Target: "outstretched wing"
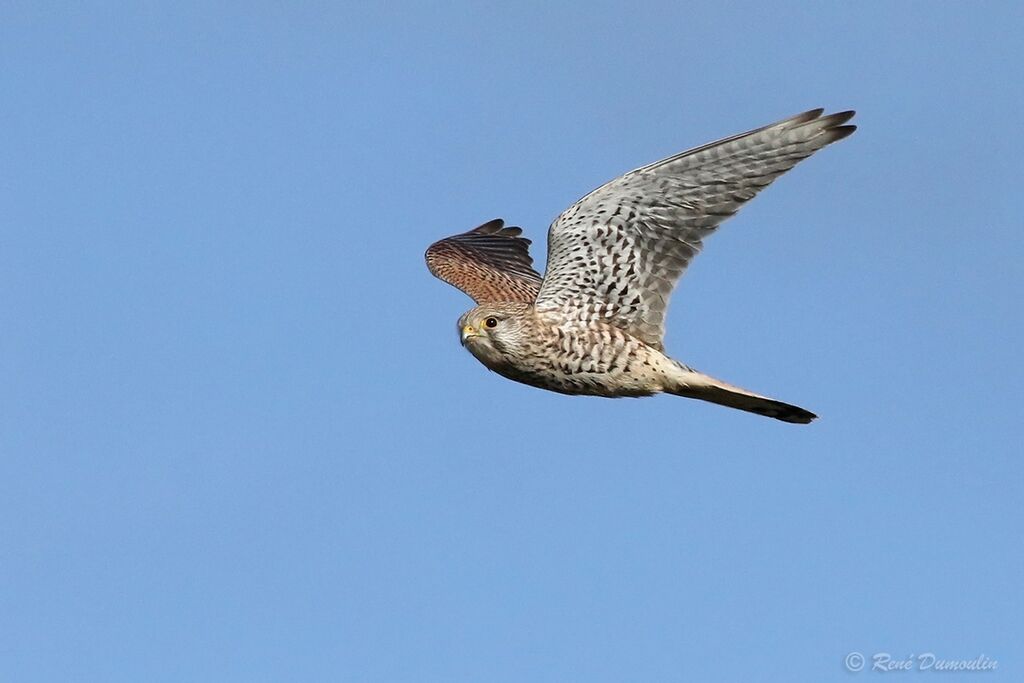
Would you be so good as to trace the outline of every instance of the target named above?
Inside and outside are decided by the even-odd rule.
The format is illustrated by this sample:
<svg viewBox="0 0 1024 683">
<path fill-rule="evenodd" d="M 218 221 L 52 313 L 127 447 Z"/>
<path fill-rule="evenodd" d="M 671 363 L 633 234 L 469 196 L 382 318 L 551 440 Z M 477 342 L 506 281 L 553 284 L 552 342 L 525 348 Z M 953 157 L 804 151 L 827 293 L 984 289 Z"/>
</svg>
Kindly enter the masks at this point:
<svg viewBox="0 0 1024 683">
<path fill-rule="evenodd" d="M 605 319 L 656 348 L 662 348 L 665 315 L 672 289 L 708 235 L 774 179 L 821 148 L 852 133 L 856 126 L 842 125 L 855 114 L 850 111 L 823 116 L 819 108 L 752 131 L 695 148 L 631 172 L 604 185 L 582 198 L 554 221 L 549 230 L 548 267 L 536 304 L 539 310 L 561 309 L 566 315 Z"/>
<path fill-rule="evenodd" d="M 432 274 L 466 293 L 479 304 L 490 302 L 534 302 L 541 285 L 541 277 L 533 268 L 529 250 L 530 240 L 520 236 L 522 231 L 517 227 L 503 227 L 503 220 L 495 219 L 467 232 L 440 240 L 427 249 L 425 256 L 428 267 Z"/>
</svg>

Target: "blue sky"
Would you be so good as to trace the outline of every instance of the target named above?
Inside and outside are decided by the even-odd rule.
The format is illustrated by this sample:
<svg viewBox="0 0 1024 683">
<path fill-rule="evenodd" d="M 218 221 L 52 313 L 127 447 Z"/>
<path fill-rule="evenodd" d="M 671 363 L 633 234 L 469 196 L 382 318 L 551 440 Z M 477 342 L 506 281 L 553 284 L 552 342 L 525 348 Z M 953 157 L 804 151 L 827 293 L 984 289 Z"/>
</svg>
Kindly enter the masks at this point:
<svg viewBox="0 0 1024 683">
<path fill-rule="evenodd" d="M 1022 387 L 1021 85 L 1024 12 L 1014 3 L 870 3 L 847 4 L 425 5 L 101 3 L 6 3 L 0 10 L 0 680 L 18 681 L 777 681 L 878 680 L 884 674 L 844 670 L 848 652 L 997 659 L 997 671 L 943 679 L 1020 680 L 1024 673 Z M 427 273 L 421 255 L 428 243 L 498 216 L 526 228 L 542 265 L 547 224 L 582 193 L 634 166 L 817 106 L 857 109 L 858 132 L 786 175 L 710 239 L 675 295 L 665 344 L 674 356 L 713 375 L 815 410 L 821 420 L 804 428 L 674 397 L 614 401 L 543 393 L 490 374 L 458 345 L 454 323 L 471 301 Z"/>
</svg>

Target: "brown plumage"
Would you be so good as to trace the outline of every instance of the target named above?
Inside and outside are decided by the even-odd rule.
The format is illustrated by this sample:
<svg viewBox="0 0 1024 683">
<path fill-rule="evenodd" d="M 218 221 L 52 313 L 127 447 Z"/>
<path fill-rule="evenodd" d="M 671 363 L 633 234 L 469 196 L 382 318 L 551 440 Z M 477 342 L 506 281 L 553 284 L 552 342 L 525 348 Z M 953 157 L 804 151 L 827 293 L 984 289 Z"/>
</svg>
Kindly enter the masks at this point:
<svg viewBox="0 0 1024 683">
<path fill-rule="evenodd" d="M 561 393 L 612 397 L 649 395 L 662 392 L 709 401 L 790 422 L 808 423 L 816 416 L 805 410 L 731 385 L 695 371 L 663 354 L 664 319 L 672 289 L 704 240 L 720 224 L 777 177 L 820 148 L 851 134 L 856 128 L 846 124 L 853 111 L 822 116 L 822 110 L 814 110 L 765 127 L 687 151 L 623 175 L 583 197 L 556 219 L 549 230 L 547 271 L 543 279 L 534 269 L 522 231 L 495 219 L 468 232 L 441 240 L 427 249 L 426 260 L 431 273 L 469 294 L 480 305 L 463 315 L 458 324 L 464 346 L 487 367 L 510 379 Z"/>
<path fill-rule="evenodd" d="M 465 292 L 478 303 L 505 301 L 519 301 L 531 303 L 535 300 L 542 281 L 542 276 L 532 268 L 533 259 L 529 254 L 530 240 L 520 236 L 522 231 L 517 227 L 503 227 L 504 221 L 495 219 L 465 233 L 442 240 L 432 245 L 426 252 L 426 260 L 429 269 L 434 275 Z"/>
</svg>

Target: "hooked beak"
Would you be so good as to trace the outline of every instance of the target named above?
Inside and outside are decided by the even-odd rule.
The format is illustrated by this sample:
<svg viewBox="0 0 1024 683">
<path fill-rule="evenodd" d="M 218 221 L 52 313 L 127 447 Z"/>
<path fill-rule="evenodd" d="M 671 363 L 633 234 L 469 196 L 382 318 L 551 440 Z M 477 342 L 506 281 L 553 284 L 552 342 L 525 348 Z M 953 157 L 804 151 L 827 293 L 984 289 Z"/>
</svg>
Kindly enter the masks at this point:
<svg viewBox="0 0 1024 683">
<path fill-rule="evenodd" d="M 461 331 L 461 342 L 464 347 L 469 339 L 480 336 L 479 332 L 471 325 L 465 325 Z"/>
</svg>

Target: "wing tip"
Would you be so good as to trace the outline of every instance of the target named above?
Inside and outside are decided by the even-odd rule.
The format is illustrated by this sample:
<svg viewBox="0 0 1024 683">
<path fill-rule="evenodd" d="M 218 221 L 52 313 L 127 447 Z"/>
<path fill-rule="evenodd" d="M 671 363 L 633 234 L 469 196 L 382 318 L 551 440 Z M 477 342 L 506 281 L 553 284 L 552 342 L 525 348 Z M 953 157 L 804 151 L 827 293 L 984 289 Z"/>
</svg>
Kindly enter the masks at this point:
<svg viewBox="0 0 1024 683">
<path fill-rule="evenodd" d="M 817 108 L 793 117 L 785 122 L 788 129 L 805 128 L 809 131 L 814 130 L 813 136 L 825 135 L 826 144 L 840 140 L 853 134 L 857 129 L 856 125 L 844 125 L 855 116 L 856 110 L 846 110 L 822 116 L 824 108 Z"/>
<path fill-rule="evenodd" d="M 821 120 L 828 123 L 825 129 L 830 135 L 830 142 L 834 142 L 850 136 L 857 130 L 857 126 L 852 124 L 846 125 L 856 114 L 856 110 L 846 110 L 830 114 Z"/>
<path fill-rule="evenodd" d="M 499 218 L 495 218 L 480 225 L 467 232 L 481 234 L 492 234 L 502 231 L 504 224 L 504 220 Z"/>
<path fill-rule="evenodd" d="M 799 124 L 817 120 L 820 122 L 828 122 L 832 124 L 837 125 L 844 123 L 849 120 L 856 114 L 856 110 L 845 110 L 824 115 L 825 108 L 819 107 L 804 112 L 791 117 L 785 121 Z"/>
<path fill-rule="evenodd" d="M 497 218 L 486 222 L 464 234 L 471 234 L 495 236 L 506 237 L 516 237 L 522 234 L 522 228 L 515 226 L 506 226 L 503 219 Z"/>
<path fill-rule="evenodd" d="M 825 117 L 831 119 L 838 125 L 847 122 L 856 115 L 856 110 L 851 109 L 833 113 Z"/>
<path fill-rule="evenodd" d="M 855 110 L 847 110 L 843 111 L 837 112 L 821 117 L 820 122 L 827 124 L 827 128 L 839 128 L 855 116 L 856 112 Z"/>
<path fill-rule="evenodd" d="M 773 416 L 778 420 L 794 424 L 809 424 L 819 417 L 810 411 L 793 406 L 794 410 Z"/>
<path fill-rule="evenodd" d="M 834 142 L 850 136 L 857 130 L 857 126 L 853 125 L 848 125 L 844 126 L 839 126 L 829 129 L 830 137 L 830 142 Z"/>
<path fill-rule="evenodd" d="M 782 123 L 788 123 L 793 125 L 797 125 L 818 119 L 824 112 L 824 108 L 815 108 L 801 113 L 787 119 Z"/>
</svg>

